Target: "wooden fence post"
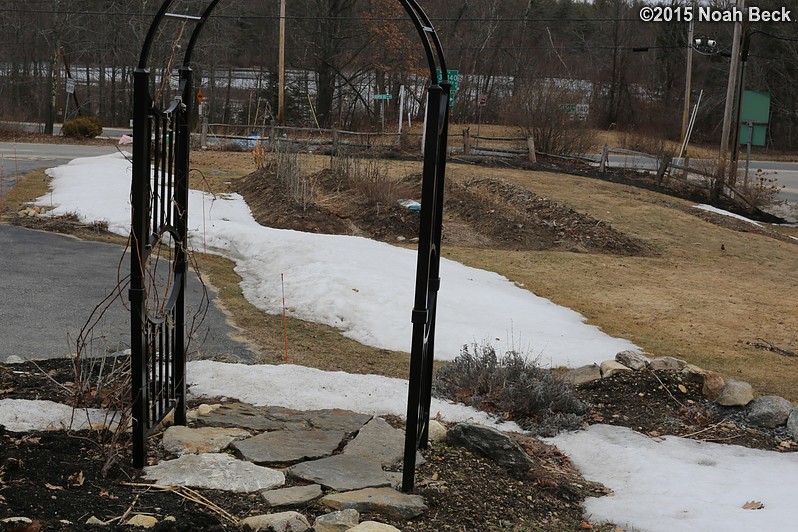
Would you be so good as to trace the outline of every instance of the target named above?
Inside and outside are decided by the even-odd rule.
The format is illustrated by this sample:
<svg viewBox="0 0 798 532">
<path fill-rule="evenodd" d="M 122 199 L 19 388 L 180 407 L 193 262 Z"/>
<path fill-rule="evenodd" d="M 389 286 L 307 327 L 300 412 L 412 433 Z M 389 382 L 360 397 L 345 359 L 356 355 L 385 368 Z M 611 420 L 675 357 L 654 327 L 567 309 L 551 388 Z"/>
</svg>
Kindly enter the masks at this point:
<svg viewBox="0 0 798 532">
<path fill-rule="evenodd" d="M 537 162 L 536 156 L 535 145 L 533 136 L 527 136 L 528 154 L 528 161 L 533 163 Z"/>
<path fill-rule="evenodd" d="M 463 152 L 465 156 L 471 155 L 470 132 L 470 128 L 466 128 L 462 130 L 463 137 L 463 141 L 464 147 Z"/>
<path fill-rule="evenodd" d="M 660 186 L 664 176 L 672 160 L 672 156 L 668 155 L 664 155 L 660 164 L 656 177 L 656 185 Z"/>
<path fill-rule="evenodd" d="M 599 170 L 602 174 L 606 171 L 606 167 L 608 160 L 608 155 L 609 149 L 607 145 L 605 144 L 603 148 L 600 164 Z"/>
</svg>

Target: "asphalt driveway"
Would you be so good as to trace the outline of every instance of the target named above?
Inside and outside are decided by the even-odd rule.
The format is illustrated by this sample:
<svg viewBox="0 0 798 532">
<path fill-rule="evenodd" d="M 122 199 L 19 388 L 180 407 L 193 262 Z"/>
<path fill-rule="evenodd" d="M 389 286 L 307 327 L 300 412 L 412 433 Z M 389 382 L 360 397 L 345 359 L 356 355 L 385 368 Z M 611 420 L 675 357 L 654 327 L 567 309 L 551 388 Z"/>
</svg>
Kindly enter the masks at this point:
<svg viewBox="0 0 798 532">
<path fill-rule="evenodd" d="M 11 356 L 34 359 L 61 357 L 75 352 L 75 340 L 96 306 L 116 288 L 118 278 L 126 276 L 129 271 L 129 259 L 119 245 L 81 241 L 71 237 L 0 224 L 0 362 Z M 254 363 L 257 357 L 246 345 L 230 337 L 236 332 L 227 322 L 224 314 L 215 303 L 215 294 L 209 293 L 212 303 L 190 347 L 190 358 L 209 358 L 235 362 Z M 129 347 L 129 314 L 126 308 L 127 294 L 123 289 L 121 297 L 116 298 L 93 335 L 92 351 L 96 354 L 123 350 Z M 191 317 L 200 306 L 203 290 L 196 276 L 192 273 L 187 284 L 187 318 Z"/>
</svg>

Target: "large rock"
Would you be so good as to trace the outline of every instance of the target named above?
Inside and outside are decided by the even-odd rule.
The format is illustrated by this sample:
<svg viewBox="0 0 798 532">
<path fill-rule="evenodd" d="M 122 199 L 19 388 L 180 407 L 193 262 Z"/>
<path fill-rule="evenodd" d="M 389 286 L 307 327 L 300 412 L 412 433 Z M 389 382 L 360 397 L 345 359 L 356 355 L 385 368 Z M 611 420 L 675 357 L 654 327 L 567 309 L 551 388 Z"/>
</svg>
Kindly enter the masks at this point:
<svg viewBox="0 0 798 532">
<path fill-rule="evenodd" d="M 240 525 L 244 530 L 254 532 L 302 532 L 310 530 L 310 524 L 302 514 L 292 511 L 272 514 L 252 516 L 241 521 Z"/>
<path fill-rule="evenodd" d="M 430 442 L 434 443 L 445 442 L 447 438 L 447 428 L 440 422 L 436 420 L 430 420 L 429 424 L 428 433 L 428 438 Z"/>
<path fill-rule="evenodd" d="M 340 445 L 346 434 L 342 431 L 308 430 L 301 430 L 297 431 L 276 431 L 263 433 L 247 439 L 233 443 L 233 447 L 244 459 L 257 464 L 290 464 L 305 460 L 322 458 L 332 455 Z"/>
<path fill-rule="evenodd" d="M 411 495 L 402 493 L 390 488 L 370 488 L 361 490 L 328 495 L 321 499 L 321 504 L 327 507 L 339 510 L 348 509 L 354 509 L 361 513 L 374 513 L 382 515 L 388 518 L 407 520 L 422 514 L 427 508 L 423 498 L 418 495 Z"/>
<path fill-rule="evenodd" d="M 763 396 L 755 399 L 750 402 L 747 407 L 747 417 L 748 421 L 760 427 L 773 428 L 784 425 L 787 421 L 793 408 L 791 402 L 781 397 L 775 396 Z"/>
<path fill-rule="evenodd" d="M 321 487 L 317 484 L 312 484 L 308 485 L 272 490 L 268 490 L 261 492 L 261 496 L 268 506 L 272 507 L 289 506 L 296 506 L 305 504 L 321 497 L 323 494 Z"/>
<path fill-rule="evenodd" d="M 703 379 L 702 392 L 703 396 L 711 401 L 716 401 L 722 394 L 725 388 L 726 383 L 723 377 L 717 373 L 710 371 L 705 371 L 703 375 Z"/>
<path fill-rule="evenodd" d="M 641 353 L 635 351 L 627 350 L 616 354 L 615 361 L 633 370 L 639 371 L 645 368 L 650 363 L 650 359 Z"/>
<path fill-rule="evenodd" d="M 195 429 L 184 426 L 175 425 L 167 428 L 163 435 L 162 444 L 164 450 L 176 455 L 206 453 L 217 453 L 227 448 L 229 444 L 238 439 L 248 438 L 250 434 L 241 428 L 203 427 Z"/>
<path fill-rule="evenodd" d="M 250 493 L 280 487 L 285 484 L 285 477 L 282 472 L 239 460 L 229 455 L 221 453 L 206 453 L 197 455 L 189 454 L 174 460 L 163 461 L 156 465 L 145 467 L 144 472 L 147 480 L 154 480 L 157 485 L 166 486 L 180 485 L 208 489 L 213 489 L 243 493 Z"/>
<path fill-rule="evenodd" d="M 611 376 L 616 373 L 626 371 L 632 371 L 632 369 L 620 363 L 613 360 L 606 360 L 601 363 L 600 368 L 602 378 L 607 378 Z"/>
<path fill-rule="evenodd" d="M 322 515 L 317 517 L 314 522 L 314 532 L 345 532 L 358 525 L 360 517 L 359 512 L 354 509 L 346 509 Z"/>
<path fill-rule="evenodd" d="M 687 366 L 687 362 L 683 360 L 667 356 L 653 358 L 649 362 L 649 368 L 653 370 L 662 370 L 681 371 Z"/>
<path fill-rule="evenodd" d="M 492 428 L 473 424 L 461 423 L 449 429 L 447 439 L 450 445 L 460 446 L 483 455 L 509 470 L 516 477 L 523 477 L 535 463 L 513 439 L 504 433 Z"/>
<path fill-rule="evenodd" d="M 288 475 L 319 484 L 326 488 L 337 491 L 345 491 L 356 490 L 369 487 L 376 487 L 389 486 L 390 482 L 378 463 L 365 461 L 360 456 L 344 455 L 335 455 L 330 457 L 301 463 L 291 467 L 288 471 Z"/>
<path fill-rule="evenodd" d="M 576 386 L 601 379 L 601 368 L 596 364 L 592 364 L 570 370 L 563 374 L 561 379 Z"/>
<path fill-rule="evenodd" d="M 725 383 L 723 391 L 716 401 L 719 404 L 723 406 L 745 406 L 753 400 L 753 388 L 749 383 L 742 381 L 730 380 Z"/>
<path fill-rule="evenodd" d="M 786 428 L 788 433 L 793 440 L 798 440 L 798 408 L 794 408 L 791 412 L 788 418 L 787 424 Z"/>
</svg>

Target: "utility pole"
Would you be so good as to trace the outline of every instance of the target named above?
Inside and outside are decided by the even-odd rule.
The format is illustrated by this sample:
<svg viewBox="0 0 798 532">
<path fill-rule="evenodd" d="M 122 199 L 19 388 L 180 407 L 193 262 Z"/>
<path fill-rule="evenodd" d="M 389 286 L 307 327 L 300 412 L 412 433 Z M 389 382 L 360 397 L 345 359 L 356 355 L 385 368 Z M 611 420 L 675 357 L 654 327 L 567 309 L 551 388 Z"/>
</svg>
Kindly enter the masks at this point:
<svg viewBox="0 0 798 532">
<path fill-rule="evenodd" d="M 280 0 L 279 44 L 279 69 L 278 92 L 278 102 L 277 121 L 279 125 L 283 125 L 285 121 L 285 100 L 284 96 L 285 92 L 285 32 L 286 10 L 286 0 Z"/>
<path fill-rule="evenodd" d="M 681 131 L 681 143 L 685 146 L 685 140 L 687 135 L 690 117 L 691 89 L 692 66 L 693 58 L 694 32 L 694 19 L 690 18 L 687 41 L 687 62 L 686 73 L 685 92 Z"/>
<path fill-rule="evenodd" d="M 719 172 L 722 172 L 723 179 L 719 179 L 720 183 L 717 184 L 713 195 L 718 195 L 722 189 L 726 177 L 730 177 L 729 170 L 735 170 L 726 168 L 729 152 L 729 140 L 731 128 L 733 107 L 735 97 L 735 93 L 738 69 L 740 61 L 740 53 L 742 30 L 742 22 L 735 22 L 732 51 L 731 55 L 729 76 L 727 85 L 726 100 L 725 104 L 719 158 Z M 745 9 L 745 0 L 737 0 L 736 5 L 737 10 L 741 12 Z"/>
</svg>

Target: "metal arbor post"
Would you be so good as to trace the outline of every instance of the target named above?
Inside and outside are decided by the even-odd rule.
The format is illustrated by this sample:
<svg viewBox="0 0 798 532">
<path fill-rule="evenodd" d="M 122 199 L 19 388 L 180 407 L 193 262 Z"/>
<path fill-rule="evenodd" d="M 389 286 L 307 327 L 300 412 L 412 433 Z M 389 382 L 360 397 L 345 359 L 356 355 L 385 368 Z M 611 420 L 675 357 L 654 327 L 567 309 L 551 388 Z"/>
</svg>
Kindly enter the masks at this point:
<svg viewBox="0 0 798 532">
<path fill-rule="evenodd" d="M 134 143 L 133 147 L 131 289 L 131 328 L 134 467 L 145 465 L 147 432 L 173 408 L 176 423 L 185 423 L 185 376 L 186 348 L 183 295 L 185 285 L 187 238 L 189 145 L 189 120 L 193 103 L 191 57 L 203 27 L 221 0 L 210 0 L 200 16 L 179 15 L 167 12 L 175 0 L 165 0 L 156 14 L 143 44 L 138 67 L 134 74 Z M 450 84 L 441 43 L 430 21 L 416 0 L 398 0 L 414 24 L 424 48 L 430 71 L 424 151 L 421 216 L 414 305 L 403 481 L 403 491 L 413 490 L 416 449 L 427 447 L 434 345 L 437 293 L 440 285 L 439 272 L 444 182 L 447 146 Z M 178 92 L 166 110 L 159 110 L 159 98 L 150 94 L 151 77 L 147 66 L 152 48 L 162 24 L 171 18 L 196 24 L 185 49 Z M 172 257 L 169 297 L 155 309 L 147 287 L 152 259 L 160 247 L 170 245 Z M 442 82 L 436 78 L 440 69 Z"/>
</svg>

